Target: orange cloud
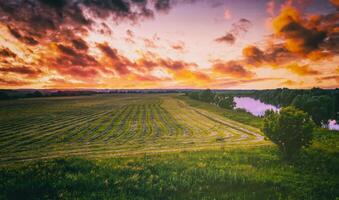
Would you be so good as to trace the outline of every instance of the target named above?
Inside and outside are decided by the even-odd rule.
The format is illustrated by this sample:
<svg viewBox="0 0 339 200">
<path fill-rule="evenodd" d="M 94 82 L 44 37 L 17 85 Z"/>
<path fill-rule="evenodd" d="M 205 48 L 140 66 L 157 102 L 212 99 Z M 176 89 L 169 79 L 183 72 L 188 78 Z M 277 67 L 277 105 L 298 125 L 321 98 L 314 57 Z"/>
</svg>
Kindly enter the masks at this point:
<svg viewBox="0 0 339 200">
<path fill-rule="evenodd" d="M 339 0 L 330 0 L 330 1 L 332 4 L 333 5 L 338 9 L 339 9 Z"/>
<path fill-rule="evenodd" d="M 106 43 L 102 43 L 104 44 L 99 44 L 97 45 L 98 47 L 110 61 L 110 63 L 109 63 L 116 72 L 120 75 L 125 75 L 130 73 L 130 71 L 128 67 L 133 64 L 128 60 L 128 59 L 123 56 L 119 55 L 117 49 L 113 49 Z"/>
<path fill-rule="evenodd" d="M 23 75 L 28 78 L 36 78 L 42 74 L 42 71 L 38 69 L 34 69 L 26 66 L 13 66 L 11 67 L 0 67 L 0 72 L 5 74 L 7 73 L 11 73 L 17 75 Z"/>
<path fill-rule="evenodd" d="M 301 76 L 313 75 L 317 75 L 322 74 L 319 71 L 312 69 L 307 65 L 305 65 L 301 66 L 295 63 L 293 64 L 287 65 L 286 68 L 291 71 Z"/>
<path fill-rule="evenodd" d="M 15 58 L 18 56 L 16 54 L 9 49 L 8 48 L 4 48 L 0 50 L 0 57 L 11 57 Z"/>
<path fill-rule="evenodd" d="M 318 79 L 320 82 L 326 80 L 335 80 L 337 84 L 338 83 L 339 85 L 339 75 L 329 75 L 331 76 L 326 76 L 318 78 Z"/>
<path fill-rule="evenodd" d="M 226 63 L 222 63 L 220 62 L 214 63 L 212 67 L 214 72 L 232 77 L 237 78 L 251 78 L 256 75 L 252 72 L 247 70 L 240 64 L 234 61 L 230 61 Z"/>
<path fill-rule="evenodd" d="M 311 15 L 304 18 L 299 11 L 295 8 L 289 5 L 283 7 L 280 13 L 273 21 L 272 25 L 274 30 L 277 37 L 283 39 L 285 47 L 292 53 L 308 56 L 312 59 L 321 59 L 322 56 L 325 57 L 325 54 L 320 54 L 324 51 L 335 51 L 337 47 L 338 36 L 338 30 L 336 30 L 335 22 L 338 14 L 330 14 L 323 16 Z M 317 52 L 317 55 L 314 55 L 314 52 Z"/>
<path fill-rule="evenodd" d="M 281 86 L 286 87 L 284 86 L 292 87 L 297 86 L 299 87 L 305 84 L 304 83 L 303 81 L 298 82 L 291 80 L 285 80 L 287 81 L 283 81 L 281 84 Z"/>
<path fill-rule="evenodd" d="M 0 76 L 0 84 L 1 86 L 10 87 L 16 87 L 28 85 L 32 82 L 24 81 L 16 80 L 1 78 Z"/>
<path fill-rule="evenodd" d="M 183 69 L 178 71 L 174 71 L 170 72 L 173 74 L 175 80 L 184 81 L 182 82 L 198 85 L 207 85 L 205 84 L 211 82 L 211 78 L 206 74 L 202 72 L 195 71 L 191 71 L 186 69 Z"/>
</svg>

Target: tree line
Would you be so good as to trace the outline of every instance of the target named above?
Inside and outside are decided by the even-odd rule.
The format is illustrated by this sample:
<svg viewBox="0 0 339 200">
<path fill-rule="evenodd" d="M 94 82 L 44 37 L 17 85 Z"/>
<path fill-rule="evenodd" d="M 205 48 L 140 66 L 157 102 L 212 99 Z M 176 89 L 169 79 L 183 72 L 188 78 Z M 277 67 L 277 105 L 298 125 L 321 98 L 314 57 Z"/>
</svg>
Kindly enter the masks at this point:
<svg viewBox="0 0 339 200">
<path fill-rule="evenodd" d="M 233 109 L 235 106 L 234 97 L 231 95 L 229 95 L 221 93 L 217 93 L 213 92 L 209 89 L 206 89 L 206 90 L 190 92 L 186 94 L 191 98 L 197 100 L 202 101 L 216 105 L 222 108 Z"/>
<path fill-rule="evenodd" d="M 0 90 L 0 100 L 7 100 L 23 98 L 28 98 L 47 97 L 54 97 L 73 96 L 83 96 L 90 95 L 99 94 L 99 92 L 91 91 L 61 91 L 48 92 L 44 92 L 37 90 L 29 91 L 9 90 Z"/>
<path fill-rule="evenodd" d="M 334 119 L 339 120 L 339 89 L 329 90 L 322 89 L 318 88 L 313 88 L 309 90 L 301 90 L 282 88 L 283 89 L 265 90 L 258 90 L 253 92 L 250 96 L 263 102 L 275 105 L 280 107 L 293 106 L 306 112 L 311 116 L 314 122 L 318 125 L 325 123 L 330 119 Z"/>
</svg>

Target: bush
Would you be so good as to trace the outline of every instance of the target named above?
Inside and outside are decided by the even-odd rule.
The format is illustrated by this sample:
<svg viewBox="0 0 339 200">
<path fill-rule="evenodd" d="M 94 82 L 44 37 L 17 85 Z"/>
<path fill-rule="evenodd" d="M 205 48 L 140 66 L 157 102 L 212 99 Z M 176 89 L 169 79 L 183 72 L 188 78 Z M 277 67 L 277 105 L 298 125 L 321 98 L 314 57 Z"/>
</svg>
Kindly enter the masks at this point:
<svg viewBox="0 0 339 200">
<path fill-rule="evenodd" d="M 313 129 L 315 125 L 309 115 L 305 112 L 294 107 L 290 106 L 281 109 L 279 113 L 271 110 L 265 113 L 264 122 L 263 132 L 273 143 L 277 144 L 281 152 L 284 159 L 288 160 L 292 159 L 296 155 L 297 155 L 301 148 L 306 147 L 311 143 Z"/>
</svg>

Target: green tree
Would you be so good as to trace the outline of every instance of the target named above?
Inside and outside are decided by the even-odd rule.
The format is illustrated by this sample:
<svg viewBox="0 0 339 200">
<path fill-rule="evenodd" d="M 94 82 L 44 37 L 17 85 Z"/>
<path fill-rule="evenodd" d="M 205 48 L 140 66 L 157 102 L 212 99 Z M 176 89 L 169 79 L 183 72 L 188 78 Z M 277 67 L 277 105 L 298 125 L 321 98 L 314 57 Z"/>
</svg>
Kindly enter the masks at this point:
<svg viewBox="0 0 339 200">
<path fill-rule="evenodd" d="M 296 155 L 297 155 L 301 148 L 306 147 L 310 144 L 312 138 L 312 134 L 315 124 L 307 113 L 294 107 L 290 106 L 281 109 L 280 112 L 268 111 L 265 114 L 263 132 L 271 141 L 277 145 L 282 154 L 283 158 L 288 160 L 292 159 Z"/>
<path fill-rule="evenodd" d="M 299 95 L 294 99 L 293 104 L 294 106 L 305 111 L 311 115 L 314 121 L 317 125 L 322 125 L 322 122 L 326 124 L 328 120 L 332 117 L 333 117 L 334 104 L 332 99 L 328 96 L 324 95 L 318 96 L 313 96 L 305 95 L 301 96 Z"/>
<path fill-rule="evenodd" d="M 224 98 L 220 100 L 218 106 L 222 108 L 233 109 L 235 106 L 234 97 L 232 96 L 227 96 L 229 97 L 224 97 Z"/>
<path fill-rule="evenodd" d="M 203 90 L 200 94 L 200 100 L 207 102 L 212 102 L 214 98 L 214 95 L 210 89 L 205 89 L 207 90 Z"/>
</svg>

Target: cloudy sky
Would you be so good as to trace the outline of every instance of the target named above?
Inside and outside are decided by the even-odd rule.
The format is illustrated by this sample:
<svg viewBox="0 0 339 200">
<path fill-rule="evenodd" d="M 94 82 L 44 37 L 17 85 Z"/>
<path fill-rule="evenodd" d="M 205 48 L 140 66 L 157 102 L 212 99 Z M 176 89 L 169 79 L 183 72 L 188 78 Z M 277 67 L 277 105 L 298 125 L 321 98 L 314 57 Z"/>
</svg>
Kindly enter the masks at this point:
<svg viewBox="0 0 339 200">
<path fill-rule="evenodd" d="M 332 88 L 339 87 L 339 0 L 292 0 L 288 1 L 276 0 L 151 0 L 0 0 L 0 88 L 54 88 L 58 89 L 75 88 L 200 88 L 259 89 L 283 87 L 296 88 L 306 88 L 315 87 Z"/>
</svg>

